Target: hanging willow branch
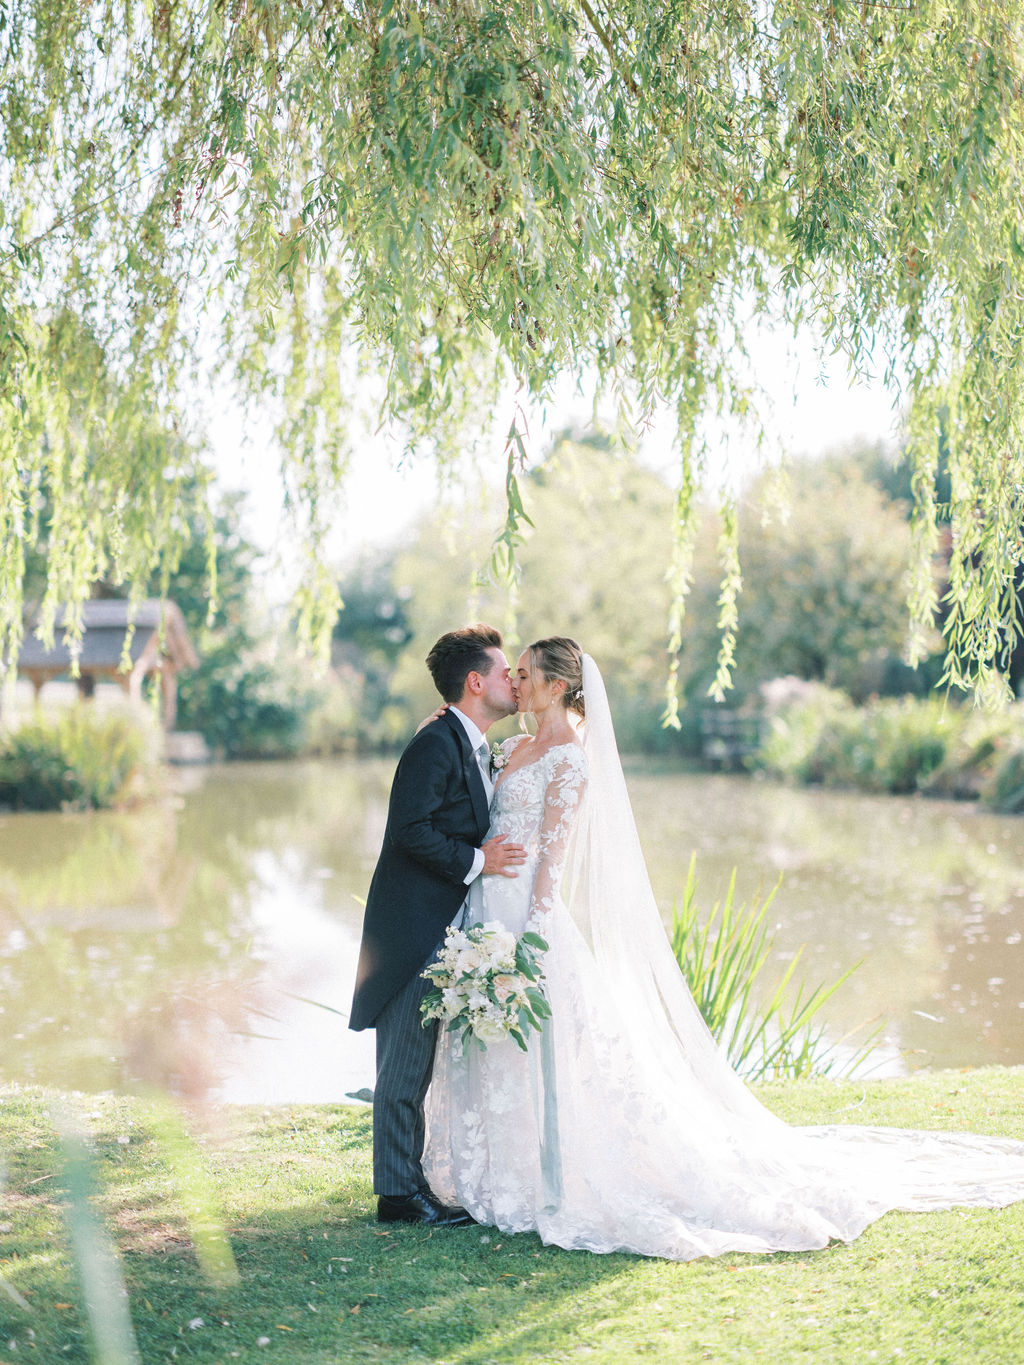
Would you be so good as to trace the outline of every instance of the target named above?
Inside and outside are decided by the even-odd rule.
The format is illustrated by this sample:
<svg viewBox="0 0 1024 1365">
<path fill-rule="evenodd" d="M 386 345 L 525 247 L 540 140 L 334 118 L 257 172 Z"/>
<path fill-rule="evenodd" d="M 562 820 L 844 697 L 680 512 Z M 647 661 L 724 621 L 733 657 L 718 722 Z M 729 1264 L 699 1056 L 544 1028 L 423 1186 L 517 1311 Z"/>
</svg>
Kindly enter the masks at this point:
<svg viewBox="0 0 1024 1365">
<path fill-rule="evenodd" d="M 567 374 L 627 395 L 641 421 L 658 401 L 680 412 L 681 446 L 702 417 L 741 393 L 729 320 L 755 308 L 791 324 L 810 319 L 861 368 L 876 354 L 905 378 L 914 427 L 917 552 L 913 610 L 919 626 L 934 614 L 929 562 L 936 540 L 932 420 L 943 410 L 956 489 L 949 510 L 953 595 L 948 611 L 949 681 L 970 688 L 997 676 L 1017 629 L 1014 579 L 1020 560 L 1024 314 L 1022 16 L 1020 0 L 919 0 L 911 6 L 811 0 L 504 0 L 352 0 L 95 0 L 6 0 L 0 37 L 0 463 L 0 649 L 17 649 L 26 562 L 47 541 L 50 603 L 81 600 L 97 572 L 145 575 L 174 551 L 175 499 L 193 475 L 187 398 L 216 354 L 276 432 L 289 501 L 309 560 L 301 616 L 309 635 L 325 640 L 336 603 L 321 549 L 332 494 L 345 470 L 352 395 L 364 373 L 384 382 L 384 414 L 445 466 L 457 467 L 483 391 L 495 393 L 514 375 L 529 399 L 545 398 Z M 677 519 L 672 648 L 678 643 L 691 526 L 685 485 Z M 719 685 L 728 682 L 728 620 Z"/>
</svg>

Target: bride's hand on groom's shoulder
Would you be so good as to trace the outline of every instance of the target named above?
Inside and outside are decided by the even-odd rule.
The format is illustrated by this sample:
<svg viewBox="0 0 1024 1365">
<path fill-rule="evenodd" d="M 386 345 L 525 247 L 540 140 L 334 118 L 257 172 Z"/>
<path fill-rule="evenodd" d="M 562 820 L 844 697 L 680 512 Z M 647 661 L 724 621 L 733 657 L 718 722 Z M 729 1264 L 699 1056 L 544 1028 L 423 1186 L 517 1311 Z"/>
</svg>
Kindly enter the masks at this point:
<svg viewBox="0 0 1024 1365">
<path fill-rule="evenodd" d="M 448 704 L 443 702 L 433 713 L 422 720 L 416 728 L 415 734 L 420 732 L 424 727 L 442 716 L 448 708 Z"/>
</svg>

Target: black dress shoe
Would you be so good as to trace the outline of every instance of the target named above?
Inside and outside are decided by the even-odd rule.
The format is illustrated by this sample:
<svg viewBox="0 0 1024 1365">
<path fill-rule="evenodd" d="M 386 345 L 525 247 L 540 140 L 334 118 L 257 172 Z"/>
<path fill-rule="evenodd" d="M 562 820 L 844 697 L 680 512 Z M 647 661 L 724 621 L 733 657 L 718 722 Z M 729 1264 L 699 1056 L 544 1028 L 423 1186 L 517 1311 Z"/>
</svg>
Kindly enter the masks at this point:
<svg viewBox="0 0 1024 1365">
<path fill-rule="evenodd" d="M 378 1202 L 377 1222 L 385 1223 L 396 1222 L 415 1223 L 436 1227 L 454 1227 L 472 1225 L 476 1220 L 462 1207 L 444 1205 L 429 1189 L 425 1188 L 412 1195 L 400 1197 L 379 1196 Z"/>
</svg>

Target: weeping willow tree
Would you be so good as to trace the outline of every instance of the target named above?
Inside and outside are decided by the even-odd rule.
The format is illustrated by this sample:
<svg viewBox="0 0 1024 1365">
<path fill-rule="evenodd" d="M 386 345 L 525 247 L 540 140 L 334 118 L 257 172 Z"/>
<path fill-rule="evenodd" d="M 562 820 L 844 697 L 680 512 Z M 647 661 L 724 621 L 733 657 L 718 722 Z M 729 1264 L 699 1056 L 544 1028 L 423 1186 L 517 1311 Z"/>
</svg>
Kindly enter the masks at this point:
<svg viewBox="0 0 1024 1365">
<path fill-rule="evenodd" d="M 306 630 L 323 638 L 337 601 L 321 549 L 328 496 L 345 473 L 353 392 L 376 384 L 382 414 L 442 467 L 457 467 L 476 416 L 507 403 L 508 517 L 496 540 L 498 557 L 513 555 L 525 517 L 516 479 L 525 458 L 520 410 L 570 374 L 617 396 L 636 425 L 664 402 L 677 414 L 679 459 L 669 650 L 678 648 L 709 414 L 757 412 L 739 318 L 761 313 L 792 326 L 808 320 L 858 368 L 878 360 L 905 385 L 916 501 L 911 621 L 923 641 L 936 611 L 933 565 L 941 518 L 952 522 L 947 679 L 968 688 L 993 685 L 1018 627 L 1014 572 L 1022 556 L 1024 251 L 1024 36 L 1020 0 L 502 0 L 0 0 L 0 460 L 3 482 L 0 630 L 9 650 L 18 644 L 22 566 L 44 506 L 51 521 L 47 605 L 80 600 L 100 571 L 132 582 L 175 555 L 176 496 L 192 478 L 187 397 L 217 360 L 273 423 L 288 497 L 310 559 L 301 601 Z M 720 685 L 726 681 L 733 647 L 740 571 L 732 507 L 723 516 Z M 949 448 L 953 500 L 940 509 L 934 495 L 940 411 Z M 177 441 L 136 441 L 142 412 Z"/>
</svg>

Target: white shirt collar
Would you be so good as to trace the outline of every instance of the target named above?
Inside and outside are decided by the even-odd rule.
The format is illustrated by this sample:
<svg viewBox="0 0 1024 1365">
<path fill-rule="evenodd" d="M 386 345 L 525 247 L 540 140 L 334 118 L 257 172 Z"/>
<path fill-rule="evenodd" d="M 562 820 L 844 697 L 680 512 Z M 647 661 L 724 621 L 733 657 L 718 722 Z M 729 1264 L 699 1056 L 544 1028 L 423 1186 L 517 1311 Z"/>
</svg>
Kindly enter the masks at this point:
<svg viewBox="0 0 1024 1365">
<path fill-rule="evenodd" d="M 449 705 L 449 711 L 459 719 L 470 741 L 471 746 L 475 752 L 481 744 L 486 738 L 473 721 L 454 705 Z"/>
</svg>

